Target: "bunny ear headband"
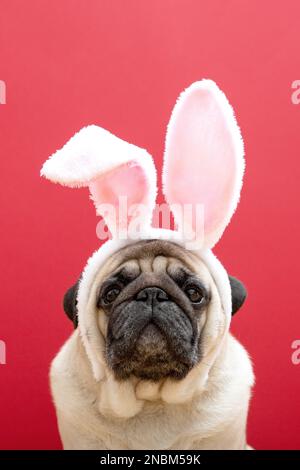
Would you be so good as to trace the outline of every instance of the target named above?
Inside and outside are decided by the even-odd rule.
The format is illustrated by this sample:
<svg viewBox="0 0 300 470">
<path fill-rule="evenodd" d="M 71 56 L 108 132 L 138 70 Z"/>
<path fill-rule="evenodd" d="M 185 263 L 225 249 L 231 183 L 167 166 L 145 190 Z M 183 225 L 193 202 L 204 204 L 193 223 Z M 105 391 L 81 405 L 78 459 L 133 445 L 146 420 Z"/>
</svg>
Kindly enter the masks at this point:
<svg viewBox="0 0 300 470">
<path fill-rule="evenodd" d="M 167 130 L 163 176 L 163 188 L 166 199 L 173 213 L 179 231 L 183 230 L 185 224 L 189 223 L 196 239 L 201 237 L 203 248 L 212 248 L 221 236 L 235 209 L 239 198 L 244 167 L 243 154 L 243 144 L 233 111 L 226 98 L 213 81 L 204 80 L 193 84 L 181 94 L 174 108 Z M 82 129 L 70 139 L 68 143 L 45 162 L 41 174 L 53 182 L 72 187 L 88 187 L 98 215 L 102 214 L 114 238 L 123 229 L 128 228 L 131 222 L 140 215 L 138 207 L 143 205 L 143 216 L 139 222 L 142 230 L 150 226 L 156 197 L 156 170 L 151 156 L 144 150 L 120 139 L 98 126 L 89 126 Z M 202 204 L 204 224 L 196 224 L 197 211 L 193 210 L 186 221 L 181 207 L 189 205 L 192 209 Z M 128 213 L 118 218 L 120 201 L 121 197 L 127 197 Z M 114 216 L 106 210 L 109 206 L 116 209 Z"/>
<path fill-rule="evenodd" d="M 206 262 L 217 285 L 229 327 L 231 312 L 230 287 L 227 274 L 210 250 L 217 243 L 235 211 L 239 198 L 244 170 L 243 143 L 232 109 L 225 96 L 212 80 L 204 80 L 194 83 L 180 95 L 173 110 L 167 130 L 163 171 L 163 192 L 179 229 L 175 231 L 151 228 L 152 214 L 155 206 L 156 192 L 156 170 L 151 156 L 144 150 L 120 139 L 98 126 L 87 126 L 76 134 L 59 150 L 46 161 L 40 174 L 53 182 L 72 187 L 88 187 L 98 215 L 102 215 L 112 235 L 112 239 L 105 243 L 90 259 L 83 274 L 78 295 L 78 316 L 80 330 L 97 379 L 101 374 L 97 368 L 95 355 L 101 360 L 98 338 L 93 340 L 87 339 L 86 330 L 95 320 L 91 311 L 90 319 L 86 311 L 89 289 L 96 272 L 108 256 L 121 247 L 132 242 L 129 228 L 138 221 L 140 229 L 139 238 L 155 238 L 174 239 L 180 244 L 184 244 L 184 233 L 189 230 L 195 241 L 200 241 L 197 251 L 200 258 Z M 127 201 L 127 213 L 120 213 L 120 201 L 125 197 Z M 127 239 L 119 241 L 118 234 L 127 230 Z M 187 205 L 193 210 L 187 212 L 181 209 Z"/>
</svg>

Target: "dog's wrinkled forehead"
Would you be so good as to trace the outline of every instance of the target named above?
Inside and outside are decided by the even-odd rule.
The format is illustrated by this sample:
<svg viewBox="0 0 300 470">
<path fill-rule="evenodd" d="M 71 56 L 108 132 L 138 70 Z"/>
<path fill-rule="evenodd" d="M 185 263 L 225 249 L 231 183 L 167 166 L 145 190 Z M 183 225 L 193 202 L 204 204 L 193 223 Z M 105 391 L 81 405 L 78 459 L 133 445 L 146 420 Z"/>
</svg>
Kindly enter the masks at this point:
<svg viewBox="0 0 300 470">
<path fill-rule="evenodd" d="M 207 268 L 202 261 L 191 252 L 172 242 L 161 240 L 150 240 L 148 241 L 140 241 L 133 245 L 128 246 L 115 253 L 105 264 L 101 270 L 101 281 L 104 282 L 114 276 L 119 276 L 128 282 L 135 279 L 141 274 L 148 275 L 148 279 L 152 276 L 154 281 L 156 276 L 163 275 L 170 277 L 178 283 L 184 282 L 187 275 L 194 275 L 200 278 L 205 287 L 209 287 L 212 280 L 211 276 Z"/>
</svg>

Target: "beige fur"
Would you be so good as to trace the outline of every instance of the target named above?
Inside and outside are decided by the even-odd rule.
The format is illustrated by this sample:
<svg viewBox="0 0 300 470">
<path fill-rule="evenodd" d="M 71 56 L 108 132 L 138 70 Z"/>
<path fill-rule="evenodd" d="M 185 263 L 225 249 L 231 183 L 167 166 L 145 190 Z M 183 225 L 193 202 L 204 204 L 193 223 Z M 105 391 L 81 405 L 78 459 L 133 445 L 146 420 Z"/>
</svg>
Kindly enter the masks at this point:
<svg viewBox="0 0 300 470">
<path fill-rule="evenodd" d="M 246 425 L 249 399 L 254 379 L 250 361 L 244 347 L 225 329 L 225 317 L 217 287 L 206 265 L 191 253 L 173 245 L 172 250 L 162 254 L 147 252 L 147 248 L 128 247 L 111 256 L 99 270 L 93 281 L 89 296 L 89 311 L 95 303 L 95 297 L 103 280 L 117 268 L 125 263 L 132 263 L 143 272 L 162 272 L 170 270 L 180 263 L 192 269 L 211 290 L 212 299 L 206 311 L 201 315 L 203 358 L 182 381 L 166 379 L 157 383 L 134 378 L 121 382 L 116 381 L 111 371 L 107 368 L 104 355 L 107 319 L 103 311 L 94 308 L 98 327 L 97 338 L 101 340 L 100 353 L 102 380 L 98 383 L 93 376 L 91 366 L 78 329 L 74 332 L 53 361 L 51 368 L 51 388 L 57 413 L 59 429 L 65 449 L 190 449 L 244 449 L 246 445 Z M 214 363 L 209 363 L 210 353 L 221 345 Z"/>
</svg>

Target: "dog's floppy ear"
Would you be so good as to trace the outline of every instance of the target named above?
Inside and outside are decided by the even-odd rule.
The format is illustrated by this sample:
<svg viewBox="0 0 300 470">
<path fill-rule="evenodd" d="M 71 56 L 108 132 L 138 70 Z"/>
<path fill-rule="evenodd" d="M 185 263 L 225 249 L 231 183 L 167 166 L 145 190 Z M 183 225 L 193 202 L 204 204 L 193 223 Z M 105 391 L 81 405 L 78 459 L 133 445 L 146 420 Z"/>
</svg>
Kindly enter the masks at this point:
<svg viewBox="0 0 300 470">
<path fill-rule="evenodd" d="M 231 288 L 232 306 L 232 315 L 233 315 L 240 309 L 244 302 L 247 296 L 247 291 L 245 287 L 241 281 L 234 277 L 229 275 L 229 279 Z"/>
<path fill-rule="evenodd" d="M 63 307 L 65 312 L 69 319 L 73 322 L 74 326 L 74 328 L 77 328 L 78 324 L 77 298 L 79 285 L 80 280 L 74 285 L 68 289 L 64 296 L 63 303 Z"/>
<path fill-rule="evenodd" d="M 240 132 L 232 109 L 225 96 L 212 80 L 203 80 L 194 83 L 181 94 L 174 108 L 168 127 L 166 139 L 163 174 L 163 187 L 165 196 L 180 231 L 191 233 L 201 246 L 205 248 L 212 248 L 220 238 L 235 211 L 239 198 L 244 168 L 243 149 L 243 144 Z"/>
</svg>

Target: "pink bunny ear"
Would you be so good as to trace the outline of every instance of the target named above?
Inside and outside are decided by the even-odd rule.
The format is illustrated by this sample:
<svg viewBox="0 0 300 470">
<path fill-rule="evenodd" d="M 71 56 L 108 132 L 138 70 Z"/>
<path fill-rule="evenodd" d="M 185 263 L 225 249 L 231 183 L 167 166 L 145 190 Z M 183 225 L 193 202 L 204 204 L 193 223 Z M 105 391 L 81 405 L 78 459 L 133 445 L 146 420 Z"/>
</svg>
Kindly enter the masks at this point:
<svg viewBox="0 0 300 470">
<path fill-rule="evenodd" d="M 203 247 L 212 248 L 220 238 L 238 203 L 242 182 L 244 168 L 243 151 L 243 144 L 239 128 L 236 122 L 233 111 L 225 96 L 212 80 L 204 80 L 193 84 L 181 94 L 173 110 L 167 131 L 163 175 L 163 184 L 165 197 L 172 211 L 179 230 L 192 230 L 196 239 L 200 239 Z M 203 218 L 201 226 L 196 220 L 197 215 L 201 214 L 201 210 L 196 210 L 196 206 L 203 208 Z M 188 204 L 192 210 L 192 214 L 187 217 L 182 208 Z"/>
<path fill-rule="evenodd" d="M 63 148 L 59 150 L 44 163 L 41 171 L 41 175 L 52 181 L 71 187 L 89 187 L 90 193 L 98 214 L 103 216 L 112 234 L 115 238 L 120 231 L 127 230 L 131 222 L 138 218 L 141 226 L 150 225 L 156 197 L 156 170 L 151 156 L 144 150 L 120 139 L 104 129 L 93 125 L 82 129 L 69 140 Z M 120 209 L 120 201 L 124 203 Z"/>
</svg>

